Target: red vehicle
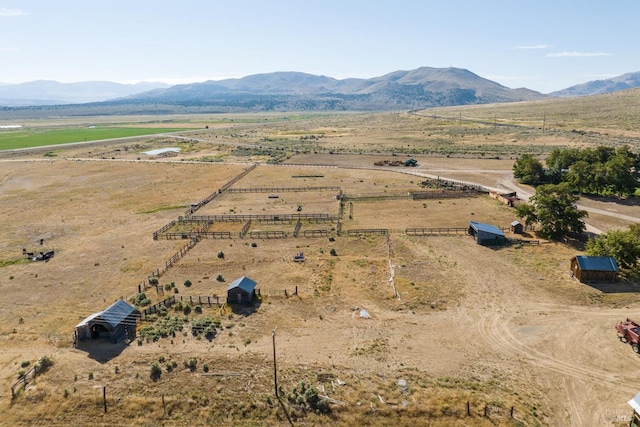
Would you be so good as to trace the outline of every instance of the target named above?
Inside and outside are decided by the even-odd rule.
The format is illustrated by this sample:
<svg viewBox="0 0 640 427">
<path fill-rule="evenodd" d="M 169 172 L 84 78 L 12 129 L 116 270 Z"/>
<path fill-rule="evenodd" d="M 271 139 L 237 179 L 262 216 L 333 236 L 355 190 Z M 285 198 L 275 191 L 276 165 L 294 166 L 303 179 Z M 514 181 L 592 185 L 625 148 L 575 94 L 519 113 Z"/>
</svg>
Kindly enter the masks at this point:
<svg viewBox="0 0 640 427">
<path fill-rule="evenodd" d="M 628 318 L 623 322 L 619 322 L 615 327 L 617 331 L 620 341 L 630 344 L 633 350 L 636 354 L 640 354 L 640 324 Z"/>
</svg>

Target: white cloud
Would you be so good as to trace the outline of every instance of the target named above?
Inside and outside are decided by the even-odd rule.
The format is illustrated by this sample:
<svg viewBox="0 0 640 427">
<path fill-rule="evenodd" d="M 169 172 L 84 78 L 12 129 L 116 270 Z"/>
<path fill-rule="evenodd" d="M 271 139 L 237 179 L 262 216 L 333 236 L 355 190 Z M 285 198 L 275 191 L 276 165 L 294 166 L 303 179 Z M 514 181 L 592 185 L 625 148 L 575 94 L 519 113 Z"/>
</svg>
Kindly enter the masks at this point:
<svg viewBox="0 0 640 427">
<path fill-rule="evenodd" d="M 609 56 L 613 55 L 609 53 L 599 52 L 568 52 L 566 51 L 564 52 L 549 53 L 545 56 L 550 57 L 594 57 Z"/>
<path fill-rule="evenodd" d="M 0 17 L 22 16 L 27 15 L 28 15 L 28 13 L 24 11 L 17 9 L 11 9 L 0 7 Z"/>
<path fill-rule="evenodd" d="M 16 48 L 6 48 L 0 47 L 0 52 L 15 52 L 19 50 Z"/>
<path fill-rule="evenodd" d="M 522 46 L 518 46 L 513 49 L 547 49 L 551 46 L 549 46 L 545 44 L 540 44 L 538 45 Z"/>
</svg>

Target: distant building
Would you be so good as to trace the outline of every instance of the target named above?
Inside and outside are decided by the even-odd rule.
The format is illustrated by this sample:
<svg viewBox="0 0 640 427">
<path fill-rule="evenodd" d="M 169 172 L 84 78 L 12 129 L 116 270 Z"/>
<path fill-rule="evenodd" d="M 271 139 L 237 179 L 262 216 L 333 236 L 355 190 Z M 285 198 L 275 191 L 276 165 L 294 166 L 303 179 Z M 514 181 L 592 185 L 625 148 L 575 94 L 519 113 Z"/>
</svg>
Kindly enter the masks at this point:
<svg viewBox="0 0 640 427">
<path fill-rule="evenodd" d="M 126 338 L 131 339 L 135 338 L 137 321 L 140 315 L 137 309 L 121 299 L 102 311 L 91 315 L 86 318 L 75 327 L 75 340 L 102 339 L 109 340 L 115 343 L 123 340 Z"/>
<path fill-rule="evenodd" d="M 576 277 L 581 282 L 615 282 L 619 271 L 617 263 L 613 257 L 595 256 L 576 256 L 571 259 L 571 270 L 572 276 Z"/>
<path fill-rule="evenodd" d="M 256 295 L 256 282 L 245 276 L 233 281 L 227 289 L 227 303 L 232 304 L 247 305 L 251 304 Z"/>
<path fill-rule="evenodd" d="M 473 221 L 469 221 L 470 227 L 469 225 L 468 234 L 474 236 L 478 244 L 486 246 L 501 246 L 506 244 L 506 238 L 503 232 L 498 227 L 491 225 Z"/>
<path fill-rule="evenodd" d="M 514 221 L 510 224 L 510 228 L 513 233 L 518 234 L 522 234 L 524 230 L 524 228 L 522 224 L 518 221 Z"/>
</svg>

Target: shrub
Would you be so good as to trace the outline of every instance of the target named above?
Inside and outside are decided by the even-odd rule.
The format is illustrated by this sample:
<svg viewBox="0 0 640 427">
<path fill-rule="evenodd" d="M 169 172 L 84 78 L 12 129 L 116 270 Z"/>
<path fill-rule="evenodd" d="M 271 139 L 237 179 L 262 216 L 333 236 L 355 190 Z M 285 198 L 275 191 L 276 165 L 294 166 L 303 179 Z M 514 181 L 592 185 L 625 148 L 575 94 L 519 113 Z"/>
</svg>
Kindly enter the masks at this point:
<svg viewBox="0 0 640 427">
<path fill-rule="evenodd" d="M 27 368 L 30 364 L 31 362 L 27 360 L 26 360 L 22 362 L 21 363 L 21 368 Z"/>
<path fill-rule="evenodd" d="M 217 255 L 218 258 L 223 259 L 224 259 L 225 256 L 224 253 L 225 252 L 219 251 Z"/>
<path fill-rule="evenodd" d="M 337 256 L 337 253 L 335 249 L 333 247 L 330 251 L 330 255 L 333 256 Z"/>
<path fill-rule="evenodd" d="M 216 278 L 216 280 L 220 282 L 224 282 L 225 281 L 224 277 L 220 274 L 218 274 Z"/>
<path fill-rule="evenodd" d="M 155 381 L 155 380 L 159 379 L 162 373 L 162 369 L 159 363 L 156 361 L 157 362 L 153 362 L 150 368 L 150 374 L 151 378 Z"/>
<path fill-rule="evenodd" d="M 191 358 L 187 363 L 187 366 L 192 372 L 196 370 L 197 366 L 197 361 L 195 358 Z"/>
<path fill-rule="evenodd" d="M 37 364 L 38 368 L 38 370 L 40 373 L 44 372 L 50 368 L 54 364 L 53 360 L 49 357 L 48 356 L 44 356 L 39 359 L 39 360 Z"/>
<path fill-rule="evenodd" d="M 150 277 L 149 280 L 149 284 L 152 285 L 156 285 L 160 282 L 158 282 L 158 278 L 154 277 Z"/>
<path fill-rule="evenodd" d="M 185 287 L 189 287 L 193 284 L 192 283 L 188 278 L 187 280 L 185 280 L 184 285 Z"/>
<path fill-rule="evenodd" d="M 144 306 L 148 305 L 152 302 L 151 301 L 146 295 L 144 292 L 139 292 L 132 300 L 133 305 L 138 306 Z"/>
<path fill-rule="evenodd" d="M 251 243 L 251 247 L 253 247 L 253 248 L 257 247 L 257 243 L 253 242 Z"/>
</svg>

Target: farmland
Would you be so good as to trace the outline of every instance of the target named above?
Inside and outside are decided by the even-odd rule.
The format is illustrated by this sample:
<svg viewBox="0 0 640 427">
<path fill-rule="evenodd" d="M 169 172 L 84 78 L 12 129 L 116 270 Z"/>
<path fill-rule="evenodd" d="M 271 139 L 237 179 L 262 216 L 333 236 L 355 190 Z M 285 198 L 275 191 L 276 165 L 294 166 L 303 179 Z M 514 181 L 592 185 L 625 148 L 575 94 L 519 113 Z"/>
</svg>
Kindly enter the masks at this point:
<svg viewBox="0 0 640 427">
<path fill-rule="evenodd" d="M 133 127 L 129 128 L 92 126 L 77 128 L 73 128 L 53 129 L 49 128 L 39 129 L 18 129 L 4 130 L 0 131 L 0 150 L 6 150 L 32 148 L 46 146 L 52 146 L 63 144 L 121 138 L 126 138 L 149 135 L 159 133 L 174 132 L 180 130 L 179 128 L 151 128 Z"/>
<path fill-rule="evenodd" d="M 582 284 L 568 276 L 569 258 L 581 252 L 580 242 L 515 245 L 497 249 L 482 247 L 467 235 L 408 236 L 407 227 L 467 227 L 469 219 L 507 227 L 516 218 L 513 210 L 487 196 L 411 201 L 408 192 L 429 190 L 420 184 L 427 176 L 462 180 L 508 190 L 513 159 L 525 151 L 543 155 L 553 147 L 594 144 L 585 134 L 529 128 L 498 127 L 469 120 L 445 120 L 405 113 L 325 115 L 288 120 L 286 115 L 220 117 L 205 130 L 206 117 L 191 117 L 198 130 L 180 135 L 154 135 L 132 141 L 99 142 L 55 149 L 0 153 L 0 215 L 5 231 L 0 237 L 0 283 L 5 303 L 0 311 L 2 410 L 11 425 L 211 425 L 415 425 L 426 420 L 433 425 L 616 425 L 610 414 L 628 414 L 626 402 L 637 393 L 638 375 L 627 367 L 640 363 L 628 346 L 618 342 L 612 325 L 640 309 L 636 285 L 624 281 L 607 290 Z M 199 304 L 187 315 L 170 306 L 166 316 L 178 318 L 185 328 L 156 341 L 143 339 L 126 345 L 92 342 L 73 348 L 71 337 L 75 324 L 121 297 L 134 297 L 138 284 L 186 244 L 186 240 L 152 240 L 153 232 L 184 215 L 187 207 L 219 189 L 253 165 L 258 165 L 229 188 L 339 187 L 348 200 L 342 207 L 341 234 L 334 223 L 302 224 L 302 229 L 324 228 L 324 237 L 291 237 L 295 223 L 251 221 L 249 231 L 282 230 L 288 237 L 278 239 L 240 238 L 238 224 L 215 222 L 210 230 L 233 232 L 232 239 L 203 239 L 159 278 L 163 291 L 146 290 L 153 304 L 172 294 L 177 297 L 222 296 L 231 280 L 246 275 L 257 281 L 262 299 L 248 310 Z M 220 193 L 194 215 L 340 214 L 342 204 L 331 190 L 301 192 Z M 54 365 L 12 400 L 10 385 L 43 355 L 52 358 Z M 332 400 L 330 413 L 311 410 L 298 400 L 302 380 Z M 191 334 L 189 321 L 208 316 L 220 325 L 212 339 Z M 639 217 L 636 205 L 584 199 L 587 205 Z M 55 249 L 56 255 L 47 263 L 26 261 L 21 251 L 41 248 Z M 374 161 L 410 156 L 418 161 L 418 167 L 375 167 Z M 626 227 L 629 221 L 594 215 L 590 223 L 604 230 Z M 276 346 L 281 401 L 275 398 L 273 382 L 273 342 Z M 176 156 L 142 156 L 142 150 L 181 147 Z M 388 235 L 347 236 L 348 229 L 388 229 Z M 157 362 L 162 374 L 152 379 L 149 368 Z M 296 252 L 305 252 L 305 263 L 291 261 Z M 619 132 L 633 139 L 633 129 Z M 589 327 L 564 328 L 567 323 Z M 107 411 L 102 407 L 105 386 Z M 594 120 L 587 129 L 600 128 Z M 371 318 L 359 316 L 364 308 Z"/>
</svg>

